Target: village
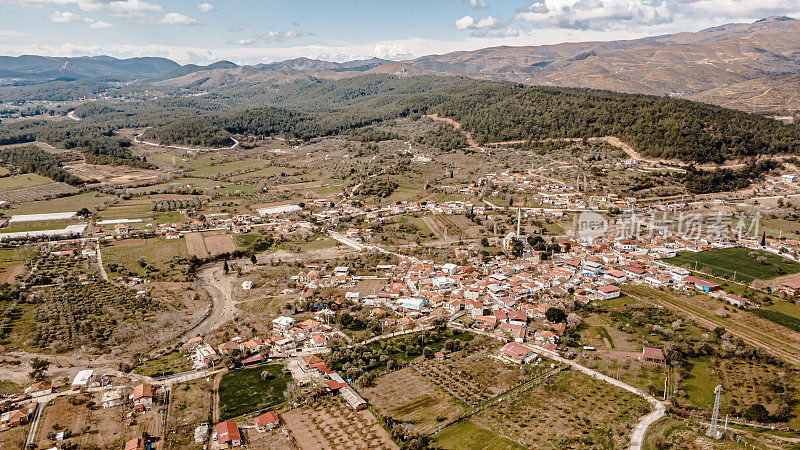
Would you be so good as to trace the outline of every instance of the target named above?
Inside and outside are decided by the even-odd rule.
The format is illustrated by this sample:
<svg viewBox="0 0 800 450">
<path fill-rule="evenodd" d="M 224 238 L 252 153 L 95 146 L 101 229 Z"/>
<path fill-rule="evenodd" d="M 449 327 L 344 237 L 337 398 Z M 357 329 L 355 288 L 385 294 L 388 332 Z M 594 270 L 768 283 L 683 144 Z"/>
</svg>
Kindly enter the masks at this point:
<svg viewBox="0 0 800 450">
<path fill-rule="evenodd" d="M 146 296 L 155 271 L 137 275 L 103 264 L 104 250 L 134 239 L 185 240 L 191 256 L 224 259 L 225 268 L 248 255 L 234 244 L 235 235 L 290 236 L 299 232 L 328 237 L 355 256 L 375 253 L 384 259 L 371 266 L 352 267 L 339 257 L 333 264 L 320 261 L 302 263 L 279 282 L 305 313 L 265 317 L 268 329 L 242 337 L 211 333 L 187 338 L 176 352 L 186 361 L 167 360 L 187 370 L 162 370 L 169 375 L 143 376 L 104 368 L 79 370 L 71 383 L 45 379 L 29 386 L 22 395 L 6 397 L 0 427 L 30 427 L 26 443 L 43 448 L 42 443 L 67 441 L 78 431 L 53 422 L 51 405 L 78 399 L 125 417 L 126 427 L 118 435 L 102 433 L 109 441 L 124 436 L 126 450 L 150 448 L 153 436 L 162 436 L 179 388 L 241 371 L 259 371 L 265 380 L 276 379 L 299 390 L 285 404 L 282 392 L 268 394 L 281 409 L 261 408 L 224 420 L 219 410 L 223 392 L 211 393 L 216 408 L 192 429 L 193 444 L 223 448 L 247 445 L 257 448 L 298 445 L 296 438 L 311 439 L 290 412 L 315 397 L 338 394 L 347 407 L 360 415 L 369 403 L 359 392 L 370 384 L 364 372 L 345 368 L 325 355 L 418 333 L 478 336 L 498 343 L 485 355 L 516 371 L 525 366 L 543 367 L 542 375 L 561 370 L 573 361 L 598 360 L 609 354 L 620 365 L 627 359 L 658 368 L 657 373 L 669 373 L 665 348 L 639 341 L 638 352 L 603 351 L 580 337 L 585 311 L 629 304 L 650 292 L 667 291 L 684 296 L 704 295 L 717 302 L 715 315 L 728 317 L 727 306 L 741 310 L 760 307 L 772 294 L 788 300 L 800 294 L 800 281 L 752 284 L 745 290 L 726 274 L 722 280 L 710 267 L 676 261 L 679 255 L 741 249 L 754 255 L 771 255 L 785 262 L 798 263 L 800 240 L 761 236 L 753 219 L 717 212 L 695 217 L 698 205 L 665 204 L 637 205 L 635 198 L 587 196 L 567 185 L 533 182 L 526 175 L 490 174 L 473 185 L 454 191 L 472 197 L 488 186 L 533 194 L 529 198 L 536 206 L 498 206 L 489 201 L 405 201 L 387 205 L 364 205 L 351 198 L 253 206 L 250 212 L 204 214 L 198 209 L 177 209 L 182 221 L 153 225 L 138 219 L 88 220 L 57 231 L 25 231 L 0 234 L 0 240 L 13 245 L 38 241 L 46 259 L 86 260 L 77 278 L 82 285 L 106 281 L 130 288 L 134 296 Z M 494 236 L 479 243 L 448 239 L 446 228 L 440 242 L 447 247 L 432 253 L 428 245 L 406 256 L 381 234 L 381 225 L 398 217 L 440 216 L 465 216 L 489 229 Z M 11 216 L 9 224 L 63 221 L 80 222 L 85 213 L 77 212 Z M 436 345 L 419 349 L 422 360 L 447 361 L 459 346 L 433 340 Z M 364 442 L 393 449 L 393 438 L 379 427 Z M 556 223 L 564 233 L 530 235 L 530 223 Z M 247 272 L 237 280 L 237 292 L 246 293 L 261 283 Z M 641 386 L 625 385 L 661 412 L 663 406 Z M 689 234 L 682 223 L 668 222 L 665 213 L 687 215 L 694 227 Z M 614 216 L 582 217 L 584 210 L 615 211 Z M 508 394 L 513 384 L 473 405 L 477 406 Z M 788 176 L 773 180 L 779 185 L 794 183 Z M 275 367 L 284 369 L 282 375 L 264 375 Z M 413 367 L 422 374 L 429 370 L 425 364 Z M 89 436 L 93 426 L 87 425 L 80 433 Z M 666 399 L 672 395 L 665 389 L 659 395 Z M 43 262 L 30 268 L 34 275 Z M 712 208 L 724 203 L 710 200 Z M 369 427 L 378 426 L 370 416 Z"/>
</svg>

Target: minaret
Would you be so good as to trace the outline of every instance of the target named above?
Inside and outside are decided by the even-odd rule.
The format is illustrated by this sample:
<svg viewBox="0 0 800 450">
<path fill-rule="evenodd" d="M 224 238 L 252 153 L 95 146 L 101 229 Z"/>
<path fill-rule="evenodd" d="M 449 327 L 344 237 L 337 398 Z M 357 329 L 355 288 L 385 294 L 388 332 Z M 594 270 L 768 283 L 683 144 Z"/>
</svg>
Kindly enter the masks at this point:
<svg viewBox="0 0 800 450">
<path fill-rule="evenodd" d="M 521 215 L 521 207 L 518 207 L 517 227 L 516 228 L 516 235 L 519 239 L 520 235 Z"/>
</svg>

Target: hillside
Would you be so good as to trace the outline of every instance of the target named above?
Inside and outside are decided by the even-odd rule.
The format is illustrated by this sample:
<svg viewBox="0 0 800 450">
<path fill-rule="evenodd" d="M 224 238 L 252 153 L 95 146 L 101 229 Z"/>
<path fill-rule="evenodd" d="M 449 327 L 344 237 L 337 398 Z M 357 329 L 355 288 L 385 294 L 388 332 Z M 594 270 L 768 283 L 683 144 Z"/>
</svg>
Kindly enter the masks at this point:
<svg viewBox="0 0 800 450">
<path fill-rule="evenodd" d="M 168 59 L 151 57 L 141 58 L 119 59 L 106 56 L 84 57 L 49 57 L 24 55 L 17 57 L 0 56 L 0 84 L 9 84 L 15 82 L 43 82 L 55 80 L 67 80 L 87 78 L 144 76 L 152 76 L 162 74 L 177 69 L 180 65 Z"/>
<path fill-rule="evenodd" d="M 660 95 L 689 95 L 758 78 L 800 73 L 800 21 L 781 17 L 774 17 L 749 24 L 729 24 L 692 33 L 682 33 L 625 41 L 570 43 L 542 46 L 488 48 L 475 51 L 426 56 L 405 62 L 409 66 L 439 74 L 457 75 L 522 82 L 528 84 L 580 87 Z"/>
</svg>

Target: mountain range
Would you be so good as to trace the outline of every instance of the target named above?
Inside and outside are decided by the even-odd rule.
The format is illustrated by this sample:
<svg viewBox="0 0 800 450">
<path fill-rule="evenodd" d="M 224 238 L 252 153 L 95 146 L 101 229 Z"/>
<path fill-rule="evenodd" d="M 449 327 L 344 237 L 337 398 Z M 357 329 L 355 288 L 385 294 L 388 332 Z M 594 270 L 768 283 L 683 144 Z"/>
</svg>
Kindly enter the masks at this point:
<svg viewBox="0 0 800 450">
<path fill-rule="evenodd" d="M 703 30 L 620 41 L 564 43 L 552 45 L 511 47 L 504 46 L 421 57 L 405 61 L 389 61 L 377 58 L 342 63 L 302 58 L 251 66 L 239 66 L 225 60 L 207 66 L 181 65 L 164 58 L 117 59 L 105 56 L 73 58 L 55 58 L 36 56 L 0 57 L 0 84 L 29 83 L 88 78 L 145 78 L 159 85 L 180 88 L 214 89 L 223 86 L 282 82 L 299 78 L 341 78 L 366 73 L 382 73 L 402 76 L 425 75 L 461 76 L 484 79 L 510 81 L 527 84 L 591 88 L 643 94 L 677 96 L 749 111 L 768 112 L 800 111 L 800 20 L 783 17 L 770 17 L 751 23 L 728 24 Z"/>
</svg>

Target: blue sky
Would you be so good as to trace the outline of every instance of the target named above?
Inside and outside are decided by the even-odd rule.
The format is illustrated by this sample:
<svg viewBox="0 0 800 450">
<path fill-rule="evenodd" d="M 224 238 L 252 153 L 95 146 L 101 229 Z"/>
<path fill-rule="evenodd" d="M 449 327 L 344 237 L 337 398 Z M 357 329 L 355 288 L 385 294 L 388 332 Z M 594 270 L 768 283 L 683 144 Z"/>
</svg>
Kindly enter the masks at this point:
<svg viewBox="0 0 800 450">
<path fill-rule="evenodd" d="M 430 54 L 503 45 L 534 45 L 573 41 L 623 39 L 681 31 L 693 31 L 723 23 L 749 21 L 772 15 L 800 16 L 800 0 L 407 0 L 400 2 L 376 0 L 0 0 L 0 55 L 32 54 L 67 56 L 106 54 L 119 57 L 146 56 L 165 56 L 182 63 L 207 63 L 222 59 L 247 64 L 287 59 L 301 56 L 339 61 L 372 57 L 404 59 Z"/>
</svg>

